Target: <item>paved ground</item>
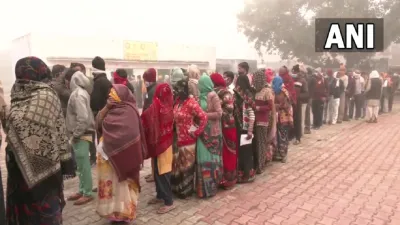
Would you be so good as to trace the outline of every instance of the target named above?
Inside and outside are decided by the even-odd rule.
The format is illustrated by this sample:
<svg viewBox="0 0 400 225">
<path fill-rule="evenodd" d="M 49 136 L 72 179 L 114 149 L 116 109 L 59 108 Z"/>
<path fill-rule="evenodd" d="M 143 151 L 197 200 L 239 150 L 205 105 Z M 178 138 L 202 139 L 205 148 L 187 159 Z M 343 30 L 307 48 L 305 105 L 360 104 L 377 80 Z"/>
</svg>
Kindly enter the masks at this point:
<svg viewBox="0 0 400 225">
<path fill-rule="evenodd" d="M 291 224 L 308 225 L 318 224 L 323 225 L 331 225 L 350 224 L 357 225 L 400 224 L 400 158 L 400 113 L 395 113 L 388 115 L 382 116 L 378 124 L 368 124 L 355 121 L 333 126 L 327 126 L 311 135 L 306 136 L 301 146 L 296 147 L 290 146 L 289 160 L 287 164 L 275 163 L 262 175 L 257 177 L 254 183 L 242 185 L 237 185 L 235 189 L 228 191 L 221 190 L 216 197 L 206 200 L 201 200 L 194 198 L 190 200 L 176 200 L 177 209 L 165 215 L 156 215 L 154 207 L 145 204 L 155 194 L 154 183 L 149 184 L 142 181 L 143 186 L 139 201 L 139 213 L 136 224 L 156 225 L 161 224 L 173 225 L 177 224 L 186 225 L 195 224 L 199 225 L 212 224 L 221 225 L 225 224 L 270 225 L 287 225 Z M 65 225 L 104 225 L 109 223 L 101 218 L 95 213 L 95 202 L 89 205 L 78 207 L 69 203 L 64 212 Z M 77 187 L 77 180 L 66 181 L 66 195 L 73 193 Z M 141 173 L 142 177 L 150 173 L 149 162 Z M 1 168 L 5 179 L 4 157 L 1 155 Z"/>
</svg>

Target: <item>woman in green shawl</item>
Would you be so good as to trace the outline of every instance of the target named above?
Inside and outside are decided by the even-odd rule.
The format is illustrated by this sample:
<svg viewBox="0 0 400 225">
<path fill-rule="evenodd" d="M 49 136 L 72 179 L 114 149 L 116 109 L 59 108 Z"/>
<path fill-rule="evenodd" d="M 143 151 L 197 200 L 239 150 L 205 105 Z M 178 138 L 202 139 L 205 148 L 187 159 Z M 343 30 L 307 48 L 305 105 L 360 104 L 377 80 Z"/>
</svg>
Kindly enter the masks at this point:
<svg viewBox="0 0 400 225">
<path fill-rule="evenodd" d="M 200 107 L 207 113 L 208 120 L 206 128 L 197 141 L 197 150 L 196 157 L 197 161 L 196 176 L 196 188 L 198 197 L 203 198 L 211 197 L 216 195 L 219 184 L 221 180 L 223 171 L 222 166 L 221 153 L 222 155 L 222 140 L 221 121 L 222 111 L 220 99 L 214 90 L 214 86 L 211 78 L 207 75 L 202 75 L 199 80 L 198 86 L 200 94 L 199 99 Z"/>
</svg>

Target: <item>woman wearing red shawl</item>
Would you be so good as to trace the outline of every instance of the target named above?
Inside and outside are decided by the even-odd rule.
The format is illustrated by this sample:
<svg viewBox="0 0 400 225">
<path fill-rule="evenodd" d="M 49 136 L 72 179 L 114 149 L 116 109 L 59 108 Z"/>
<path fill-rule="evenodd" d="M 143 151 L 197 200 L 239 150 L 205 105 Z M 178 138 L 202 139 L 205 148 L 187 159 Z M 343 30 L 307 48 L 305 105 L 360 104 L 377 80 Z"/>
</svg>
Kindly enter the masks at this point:
<svg viewBox="0 0 400 225">
<path fill-rule="evenodd" d="M 132 94 L 125 85 L 118 84 L 114 84 L 110 91 L 107 105 L 99 113 L 97 120 L 97 128 L 98 136 L 101 136 L 98 148 L 98 190 L 98 198 L 97 213 L 113 222 L 130 222 L 135 219 L 139 193 L 140 192 L 139 173 L 143 161 L 147 156 L 147 151 L 146 142 L 138 109 L 136 107 L 136 102 Z"/>
<path fill-rule="evenodd" d="M 222 122 L 223 146 L 222 152 L 223 170 L 223 175 L 221 183 L 221 186 L 226 189 L 230 189 L 236 184 L 237 180 L 237 153 L 238 149 L 237 136 L 235 124 L 235 120 L 233 115 L 234 101 L 233 96 L 226 86 L 226 83 L 222 75 L 217 73 L 215 73 L 210 76 L 213 82 L 215 87 L 215 91 L 218 95 L 221 100 L 221 105 L 223 112 L 221 120 Z"/>
<path fill-rule="evenodd" d="M 153 101 L 149 108 L 144 111 L 141 116 L 143 123 L 149 155 L 152 159 L 153 163 L 153 171 L 157 194 L 156 198 L 150 200 L 147 204 L 153 204 L 164 203 L 164 206 L 159 209 L 157 213 L 166 213 L 173 209 L 174 209 L 172 195 L 172 191 L 170 181 L 171 177 L 173 153 L 172 149 L 173 139 L 173 94 L 170 85 L 166 83 L 162 83 L 157 86 L 153 97 Z"/>
<path fill-rule="evenodd" d="M 296 105 L 297 103 L 297 96 L 293 78 L 290 76 L 288 68 L 285 66 L 284 66 L 279 69 L 279 75 L 283 80 L 283 82 L 287 91 L 288 91 L 290 96 L 290 100 L 291 100 L 293 105 Z"/>
</svg>

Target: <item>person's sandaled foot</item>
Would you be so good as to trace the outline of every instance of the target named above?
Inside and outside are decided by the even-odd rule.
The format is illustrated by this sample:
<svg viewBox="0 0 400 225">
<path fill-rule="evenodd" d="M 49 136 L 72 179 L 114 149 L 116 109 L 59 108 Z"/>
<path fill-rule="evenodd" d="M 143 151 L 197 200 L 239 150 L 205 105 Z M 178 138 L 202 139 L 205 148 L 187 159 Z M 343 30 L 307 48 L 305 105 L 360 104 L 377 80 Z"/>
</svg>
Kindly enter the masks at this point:
<svg viewBox="0 0 400 225">
<path fill-rule="evenodd" d="M 167 206 L 166 205 L 157 210 L 157 213 L 160 214 L 164 214 L 169 212 L 173 210 L 174 208 L 175 210 L 175 205 Z"/>
<path fill-rule="evenodd" d="M 164 200 L 156 198 L 152 198 L 154 199 L 149 200 L 147 204 L 150 205 L 158 204 L 163 203 L 164 203 Z"/>
<path fill-rule="evenodd" d="M 145 178 L 146 179 L 150 178 L 151 176 L 152 178 L 152 174 L 148 174 L 150 175 L 146 175 Z"/>
<path fill-rule="evenodd" d="M 281 161 L 282 163 L 286 163 L 287 161 L 287 156 L 286 156 L 282 158 Z"/>
<path fill-rule="evenodd" d="M 75 202 L 74 201 L 74 205 L 82 205 L 86 204 L 90 202 L 95 198 L 92 197 L 83 196 L 80 198 Z"/>
<path fill-rule="evenodd" d="M 94 188 L 93 187 L 92 192 L 98 192 L 98 188 Z"/>
<path fill-rule="evenodd" d="M 72 195 L 67 198 L 68 201 L 75 201 L 81 198 L 83 195 L 79 193 L 76 193 Z"/>
<path fill-rule="evenodd" d="M 154 178 L 151 174 L 150 177 L 146 178 L 145 177 L 146 182 L 151 183 L 149 182 L 154 182 Z"/>
<path fill-rule="evenodd" d="M 298 145 L 302 142 L 299 140 L 295 140 L 293 143 L 293 145 Z"/>
</svg>

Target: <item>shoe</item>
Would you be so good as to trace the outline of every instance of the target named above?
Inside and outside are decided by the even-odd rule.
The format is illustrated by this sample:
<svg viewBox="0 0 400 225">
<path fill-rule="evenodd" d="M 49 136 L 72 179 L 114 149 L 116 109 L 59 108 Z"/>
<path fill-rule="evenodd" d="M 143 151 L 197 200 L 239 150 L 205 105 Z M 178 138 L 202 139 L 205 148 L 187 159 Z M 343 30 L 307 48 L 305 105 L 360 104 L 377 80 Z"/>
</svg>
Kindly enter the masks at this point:
<svg viewBox="0 0 400 225">
<path fill-rule="evenodd" d="M 80 198 L 75 202 L 74 201 L 74 205 L 78 205 L 77 206 L 86 204 L 92 201 L 93 200 L 95 199 L 92 197 L 83 196 Z"/>
<path fill-rule="evenodd" d="M 282 163 L 286 163 L 287 161 L 287 156 L 286 156 L 282 158 L 281 161 Z"/>
<path fill-rule="evenodd" d="M 341 121 L 337 121 L 337 124 L 341 124 L 343 122 Z"/>
<path fill-rule="evenodd" d="M 301 144 L 301 141 L 299 140 L 295 140 L 293 143 L 293 145 L 297 145 Z"/>
<path fill-rule="evenodd" d="M 304 134 L 311 134 L 311 130 L 307 129 L 305 129 L 304 132 Z"/>
<path fill-rule="evenodd" d="M 98 188 L 94 188 L 93 187 L 92 192 L 98 192 Z"/>
<path fill-rule="evenodd" d="M 77 193 L 73 194 L 73 195 L 68 197 L 67 200 L 70 201 L 75 201 L 81 198 L 82 196 L 83 198 L 83 195 L 79 193 Z"/>
</svg>

